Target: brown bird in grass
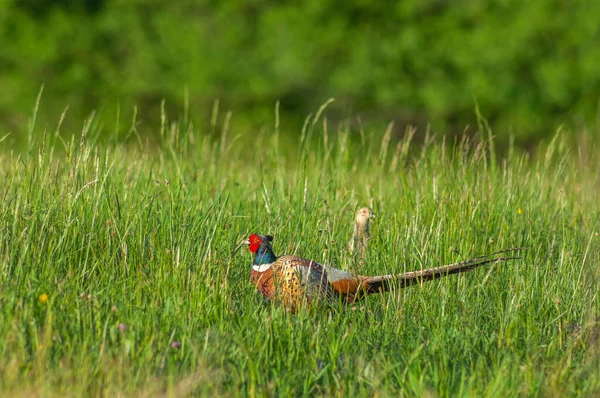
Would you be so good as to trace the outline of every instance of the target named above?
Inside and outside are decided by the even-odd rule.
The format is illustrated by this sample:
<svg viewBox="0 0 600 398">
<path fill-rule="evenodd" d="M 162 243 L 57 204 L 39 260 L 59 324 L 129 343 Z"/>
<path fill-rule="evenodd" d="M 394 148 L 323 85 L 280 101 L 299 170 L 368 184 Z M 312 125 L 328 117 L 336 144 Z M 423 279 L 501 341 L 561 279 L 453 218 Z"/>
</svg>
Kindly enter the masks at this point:
<svg viewBox="0 0 600 398">
<path fill-rule="evenodd" d="M 490 257 L 498 254 L 522 250 L 522 248 L 515 248 L 457 263 L 419 271 L 413 271 L 395 275 L 365 276 L 357 275 L 293 255 L 276 256 L 271 245 L 274 237 L 253 234 L 245 242 L 254 256 L 251 274 L 251 280 L 264 297 L 281 303 L 293 311 L 311 304 L 322 302 L 329 304 L 340 302 L 347 304 L 356 302 L 370 294 L 384 292 L 394 288 L 403 288 L 416 283 L 432 280 L 457 273 L 467 272 L 483 265 L 520 258 L 515 256 L 499 257 Z"/>
<path fill-rule="evenodd" d="M 376 216 L 371 209 L 367 207 L 362 207 L 357 212 L 355 217 L 353 237 L 348 244 L 348 249 L 353 254 L 355 250 L 364 260 L 368 242 L 370 238 L 370 220 Z"/>
</svg>

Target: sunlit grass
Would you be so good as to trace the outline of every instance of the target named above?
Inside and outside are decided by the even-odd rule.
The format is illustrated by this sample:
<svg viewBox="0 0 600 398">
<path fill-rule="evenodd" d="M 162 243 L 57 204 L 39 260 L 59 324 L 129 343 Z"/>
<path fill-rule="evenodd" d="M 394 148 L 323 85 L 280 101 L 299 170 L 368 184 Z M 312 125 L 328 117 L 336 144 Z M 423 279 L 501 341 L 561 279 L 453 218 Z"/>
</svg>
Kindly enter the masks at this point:
<svg viewBox="0 0 600 398">
<path fill-rule="evenodd" d="M 381 140 L 364 133 L 357 140 L 345 129 L 334 130 L 318 116 L 309 120 L 294 148 L 282 145 L 278 131 L 264 131 L 252 138 L 238 138 L 231 132 L 208 136 L 190 126 L 163 123 L 158 147 L 150 147 L 140 138 L 129 144 L 101 143 L 93 121 L 87 121 L 82 138 L 66 142 L 51 133 L 30 140 L 29 150 L 19 155 L 5 151 L 0 157 L 0 387 L 6 394 L 89 395 L 310 395 L 384 396 L 433 394 L 442 396 L 587 395 L 600 392 L 599 225 L 599 155 L 590 148 L 568 148 L 558 136 L 532 156 L 512 148 L 490 157 L 491 141 L 429 139 L 423 144 L 413 144 L 410 130 L 396 144 L 391 127 Z M 346 251 L 355 210 L 366 204 L 377 212 L 363 273 L 382 274 L 431 267 L 514 246 L 529 247 L 523 259 L 375 297 L 343 311 L 307 311 L 294 316 L 259 298 L 249 280 L 251 255 L 233 250 L 238 242 L 253 232 L 274 235 L 278 254 L 295 254 L 355 271 L 360 262 Z"/>
</svg>

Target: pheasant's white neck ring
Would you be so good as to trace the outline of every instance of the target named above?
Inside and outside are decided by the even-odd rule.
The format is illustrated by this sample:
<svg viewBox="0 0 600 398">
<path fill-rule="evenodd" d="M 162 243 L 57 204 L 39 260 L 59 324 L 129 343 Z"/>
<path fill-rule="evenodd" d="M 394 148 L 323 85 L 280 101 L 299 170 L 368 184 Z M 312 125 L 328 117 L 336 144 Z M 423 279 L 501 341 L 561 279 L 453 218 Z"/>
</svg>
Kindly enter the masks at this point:
<svg viewBox="0 0 600 398">
<path fill-rule="evenodd" d="M 253 265 L 252 267 L 254 271 L 260 272 L 264 272 L 271 268 L 272 264 L 273 263 L 266 263 L 268 264 L 257 265 Z"/>
</svg>

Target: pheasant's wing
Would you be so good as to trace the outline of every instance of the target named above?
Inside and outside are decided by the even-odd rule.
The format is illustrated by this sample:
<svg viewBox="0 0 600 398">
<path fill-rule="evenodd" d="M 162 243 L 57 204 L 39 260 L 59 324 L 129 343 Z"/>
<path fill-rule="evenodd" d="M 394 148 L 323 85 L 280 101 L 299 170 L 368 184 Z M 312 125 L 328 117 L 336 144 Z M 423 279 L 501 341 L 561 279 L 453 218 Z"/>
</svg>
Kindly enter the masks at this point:
<svg viewBox="0 0 600 398">
<path fill-rule="evenodd" d="M 362 290 L 364 290 L 365 286 L 364 287 L 360 278 L 349 272 L 329 266 L 325 265 L 325 268 L 327 272 L 328 282 L 337 295 L 342 297 L 348 302 L 353 301 L 355 296 Z"/>
<path fill-rule="evenodd" d="M 324 266 L 313 261 L 294 256 L 282 256 L 277 260 L 280 264 L 282 276 L 289 285 L 288 294 L 292 296 L 294 301 L 312 301 L 316 299 L 324 299 L 329 300 L 333 298 L 333 293 L 328 281 L 328 277 L 327 272 Z"/>
</svg>

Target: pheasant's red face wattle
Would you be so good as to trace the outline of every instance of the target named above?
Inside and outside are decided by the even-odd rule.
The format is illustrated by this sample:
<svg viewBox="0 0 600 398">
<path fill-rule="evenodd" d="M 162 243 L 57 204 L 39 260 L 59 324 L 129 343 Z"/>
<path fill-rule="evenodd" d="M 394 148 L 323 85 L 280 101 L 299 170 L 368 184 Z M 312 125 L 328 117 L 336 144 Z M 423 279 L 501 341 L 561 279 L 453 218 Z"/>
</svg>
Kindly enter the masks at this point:
<svg viewBox="0 0 600 398">
<path fill-rule="evenodd" d="M 249 244 L 249 249 L 252 253 L 256 253 L 259 249 L 260 245 L 263 241 L 263 239 L 259 236 L 255 234 L 252 234 L 249 238 L 250 246 Z"/>
</svg>

